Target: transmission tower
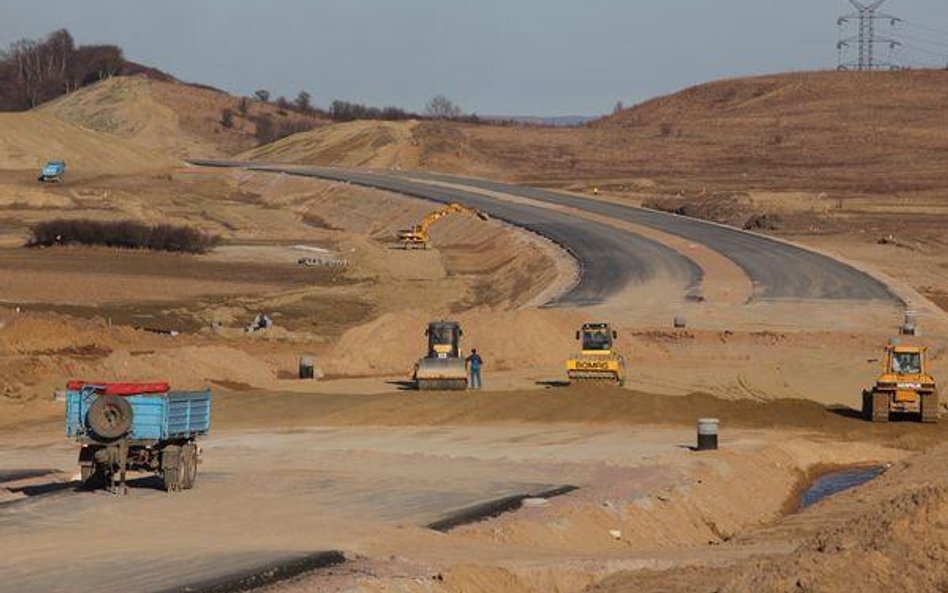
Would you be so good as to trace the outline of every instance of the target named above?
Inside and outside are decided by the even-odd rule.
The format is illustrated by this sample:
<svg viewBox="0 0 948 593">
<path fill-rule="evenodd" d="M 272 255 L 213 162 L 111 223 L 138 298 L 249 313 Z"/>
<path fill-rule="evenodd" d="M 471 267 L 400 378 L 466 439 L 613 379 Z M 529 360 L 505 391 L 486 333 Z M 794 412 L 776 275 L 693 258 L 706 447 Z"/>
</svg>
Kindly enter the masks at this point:
<svg viewBox="0 0 948 593">
<path fill-rule="evenodd" d="M 901 45 L 900 41 L 876 35 L 876 22 L 880 20 L 889 21 L 890 27 L 900 22 L 900 18 L 876 11 L 886 0 L 875 0 L 870 3 L 865 3 L 855 0 L 847 0 L 857 11 L 838 17 L 837 24 L 840 30 L 840 38 L 837 44 L 838 56 L 838 70 L 867 70 L 898 69 L 898 66 L 890 62 L 883 62 L 876 59 L 875 52 L 876 46 L 880 44 L 888 44 L 890 51 Z M 851 22 L 855 22 L 857 30 L 855 34 L 844 38 L 843 33 L 848 27 Z M 857 55 L 855 60 L 849 60 L 849 54 L 848 49 L 855 43 L 857 47 Z"/>
</svg>

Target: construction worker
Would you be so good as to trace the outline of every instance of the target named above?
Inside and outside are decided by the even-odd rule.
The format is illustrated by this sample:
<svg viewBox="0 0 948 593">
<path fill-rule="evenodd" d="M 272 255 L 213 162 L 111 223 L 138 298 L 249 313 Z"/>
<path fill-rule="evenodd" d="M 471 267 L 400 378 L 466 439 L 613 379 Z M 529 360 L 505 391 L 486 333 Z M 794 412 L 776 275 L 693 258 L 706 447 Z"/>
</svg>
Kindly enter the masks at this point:
<svg viewBox="0 0 948 593">
<path fill-rule="evenodd" d="M 469 373 L 469 388 L 474 389 L 481 389 L 482 384 L 481 377 L 481 368 L 483 361 L 476 349 L 472 348 L 471 355 L 466 358 L 466 363 Z"/>
</svg>

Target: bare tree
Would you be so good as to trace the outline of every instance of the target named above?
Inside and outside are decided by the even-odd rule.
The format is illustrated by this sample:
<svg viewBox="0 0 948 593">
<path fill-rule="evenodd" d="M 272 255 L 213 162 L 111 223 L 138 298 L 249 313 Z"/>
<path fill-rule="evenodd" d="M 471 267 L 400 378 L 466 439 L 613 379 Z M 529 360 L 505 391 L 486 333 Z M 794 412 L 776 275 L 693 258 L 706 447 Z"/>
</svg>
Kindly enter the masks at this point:
<svg viewBox="0 0 948 593">
<path fill-rule="evenodd" d="M 461 108 L 443 95 L 438 94 L 430 100 L 425 109 L 425 113 L 431 117 L 448 119 L 462 116 L 463 112 Z"/>
<path fill-rule="evenodd" d="M 254 92 L 254 97 L 255 99 L 262 102 L 269 102 L 271 95 L 269 91 L 264 89 L 260 89 Z"/>
<path fill-rule="evenodd" d="M 237 109 L 241 116 L 246 118 L 248 114 L 249 110 L 249 101 L 247 97 L 241 97 L 238 102 Z"/>
<path fill-rule="evenodd" d="M 294 101 L 294 105 L 298 111 L 305 114 L 310 112 L 312 110 L 311 99 L 311 94 L 305 91 L 300 91 L 297 97 Z"/>
<path fill-rule="evenodd" d="M 223 127 L 228 129 L 233 128 L 234 122 L 234 114 L 232 110 L 228 108 L 224 108 L 221 113 L 221 117 L 220 122 Z"/>
</svg>

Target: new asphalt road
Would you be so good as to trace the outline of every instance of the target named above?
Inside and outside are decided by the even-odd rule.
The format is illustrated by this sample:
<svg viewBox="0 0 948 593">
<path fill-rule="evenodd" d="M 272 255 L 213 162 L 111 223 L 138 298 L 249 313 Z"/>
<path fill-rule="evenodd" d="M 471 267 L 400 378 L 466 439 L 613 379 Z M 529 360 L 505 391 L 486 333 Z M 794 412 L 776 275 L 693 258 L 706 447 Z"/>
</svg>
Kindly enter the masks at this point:
<svg viewBox="0 0 948 593">
<path fill-rule="evenodd" d="M 632 283 L 643 283 L 660 277 L 678 283 L 685 294 L 692 293 L 702 278 L 702 271 L 694 262 L 669 247 L 630 231 L 539 206 L 500 199 L 489 194 L 501 193 L 559 206 L 564 206 L 648 227 L 704 245 L 730 259 L 744 271 L 754 285 L 753 299 L 765 300 L 780 299 L 880 301 L 899 303 L 899 298 L 877 279 L 833 258 L 778 240 L 705 221 L 548 190 L 477 179 L 418 172 L 395 172 L 227 161 L 194 161 L 196 165 L 233 167 L 317 177 L 387 190 L 440 202 L 460 202 L 501 219 L 544 235 L 568 249 L 580 263 L 581 278 L 574 288 L 551 304 L 563 306 L 584 306 L 596 304 Z M 434 185 L 425 181 L 453 186 Z"/>
</svg>

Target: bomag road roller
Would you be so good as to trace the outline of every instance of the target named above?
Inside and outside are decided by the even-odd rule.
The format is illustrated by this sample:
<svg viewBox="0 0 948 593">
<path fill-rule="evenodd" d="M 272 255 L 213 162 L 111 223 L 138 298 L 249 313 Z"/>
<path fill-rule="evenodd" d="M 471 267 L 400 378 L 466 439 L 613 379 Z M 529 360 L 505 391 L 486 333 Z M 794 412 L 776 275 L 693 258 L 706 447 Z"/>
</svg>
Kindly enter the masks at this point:
<svg viewBox="0 0 948 593">
<path fill-rule="evenodd" d="M 934 378 L 928 372 L 927 352 L 925 347 L 902 345 L 889 345 L 886 349 L 882 372 L 871 389 L 863 390 L 863 415 L 873 422 L 888 422 L 891 414 L 898 413 L 917 414 L 920 420 L 927 423 L 937 422 L 938 416 L 939 397 Z"/>
<path fill-rule="evenodd" d="M 427 339 L 427 355 L 419 360 L 415 367 L 414 378 L 418 390 L 465 390 L 467 386 L 467 372 L 464 358 L 461 355 L 460 340 L 463 333 L 458 322 L 453 321 L 432 321 L 425 332 Z"/>
<path fill-rule="evenodd" d="M 617 337 L 617 332 L 607 323 L 587 323 L 582 326 L 580 330 L 576 332 L 576 338 L 581 344 L 581 353 L 566 361 L 567 375 L 570 383 L 583 382 L 601 382 L 614 383 L 620 386 L 625 384 L 626 376 L 625 359 L 615 351 L 614 341 Z"/>
</svg>

